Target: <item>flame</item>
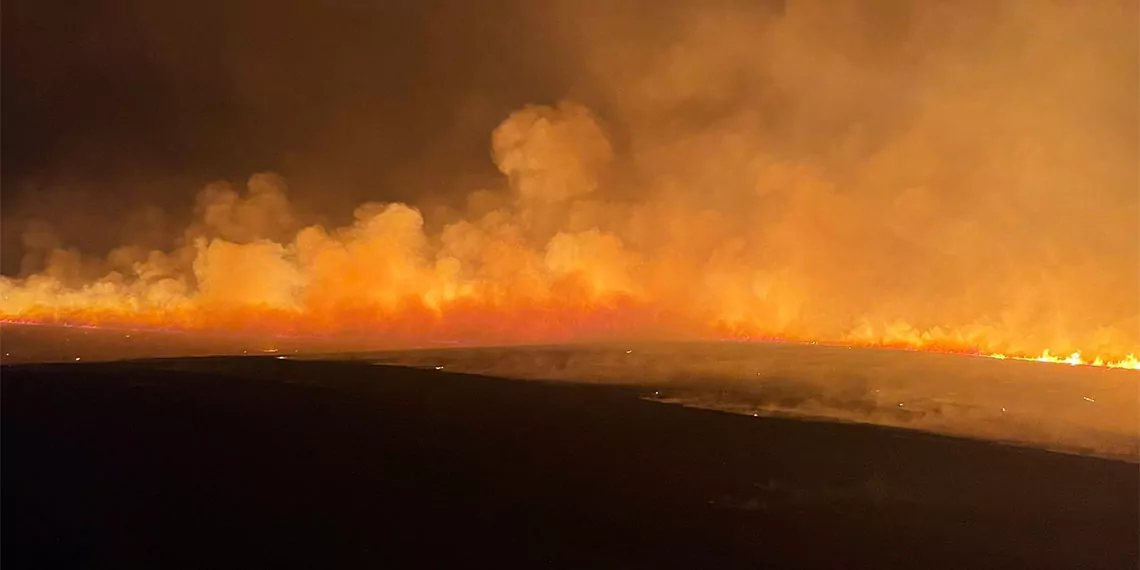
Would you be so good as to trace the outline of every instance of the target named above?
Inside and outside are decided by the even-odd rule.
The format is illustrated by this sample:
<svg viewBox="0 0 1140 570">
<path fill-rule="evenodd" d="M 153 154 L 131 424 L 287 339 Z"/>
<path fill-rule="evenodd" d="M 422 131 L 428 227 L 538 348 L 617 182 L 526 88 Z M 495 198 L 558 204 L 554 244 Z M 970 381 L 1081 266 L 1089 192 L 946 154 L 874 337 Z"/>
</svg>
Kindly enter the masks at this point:
<svg viewBox="0 0 1140 570">
<path fill-rule="evenodd" d="M 1064 358 L 1056 356 L 1047 349 L 1040 355 L 1035 357 L 1027 356 L 1012 356 L 998 353 L 988 354 L 990 358 L 1005 360 L 1006 359 L 1057 364 L 1067 364 L 1073 366 L 1088 366 L 1135 370 L 1140 370 L 1140 358 L 1131 353 L 1118 360 L 1106 360 L 1099 356 L 1090 361 L 1081 357 L 1081 351 L 1074 352 Z"/>
<path fill-rule="evenodd" d="M 1103 356 L 1087 359 L 1080 350 L 1061 357 L 1046 349 L 1039 356 L 982 351 L 978 346 L 947 339 L 962 335 L 946 334 L 936 342 L 929 333 L 908 340 L 875 338 L 853 334 L 840 338 L 811 339 L 777 334 L 743 333 L 739 327 L 720 322 L 711 325 L 658 310 L 634 298 L 619 296 L 592 299 L 574 296 L 523 305 L 495 304 L 472 297 L 457 297 L 440 302 L 438 292 L 426 292 L 417 299 L 410 297 L 394 308 L 357 306 L 284 310 L 265 307 L 231 307 L 223 311 L 204 310 L 192 301 L 163 309 L 139 309 L 128 307 L 77 303 L 52 307 L 36 305 L 14 311 L 8 306 L 0 314 L 0 324 L 45 325 L 97 328 L 129 328 L 135 330 L 252 332 L 276 337 L 362 335 L 372 339 L 376 348 L 395 348 L 438 343 L 480 345 L 529 344 L 585 340 L 648 338 L 656 332 L 658 337 L 759 342 L 787 342 L 844 347 L 877 348 L 981 356 L 996 359 L 1134 370 L 1140 370 L 1140 360 L 1134 352 L 1115 359 Z"/>
</svg>

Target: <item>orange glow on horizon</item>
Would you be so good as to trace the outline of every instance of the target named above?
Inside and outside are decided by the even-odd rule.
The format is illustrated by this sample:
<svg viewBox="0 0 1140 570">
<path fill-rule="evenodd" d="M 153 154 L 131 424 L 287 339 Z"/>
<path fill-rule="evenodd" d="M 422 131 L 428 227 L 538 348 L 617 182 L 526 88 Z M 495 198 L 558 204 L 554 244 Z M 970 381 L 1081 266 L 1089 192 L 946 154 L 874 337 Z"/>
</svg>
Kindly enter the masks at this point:
<svg viewBox="0 0 1140 570">
<path fill-rule="evenodd" d="M 411 298 L 394 308 L 334 307 L 322 312 L 251 307 L 231 307 L 225 310 L 201 310 L 189 305 L 177 309 L 134 312 L 94 307 L 60 308 L 32 307 L 17 314 L 0 314 L 0 324 L 70 326 L 162 331 L 247 333 L 269 337 L 294 337 L 335 339 L 342 336 L 365 340 L 376 349 L 394 349 L 456 343 L 465 346 L 525 345 L 614 340 L 685 340 L 794 343 L 927 352 L 1068 365 L 1140 370 L 1140 360 L 1135 353 L 1086 356 L 1079 350 L 1062 357 L 1047 349 L 1038 354 L 998 352 L 988 349 L 984 339 L 973 344 L 948 334 L 938 340 L 922 334 L 904 338 L 880 338 L 852 336 L 832 338 L 803 338 L 789 335 L 771 334 L 723 322 L 701 324 L 696 320 L 653 308 L 632 298 L 616 296 L 600 302 L 562 300 L 513 306 L 461 299 L 434 306 Z"/>
</svg>

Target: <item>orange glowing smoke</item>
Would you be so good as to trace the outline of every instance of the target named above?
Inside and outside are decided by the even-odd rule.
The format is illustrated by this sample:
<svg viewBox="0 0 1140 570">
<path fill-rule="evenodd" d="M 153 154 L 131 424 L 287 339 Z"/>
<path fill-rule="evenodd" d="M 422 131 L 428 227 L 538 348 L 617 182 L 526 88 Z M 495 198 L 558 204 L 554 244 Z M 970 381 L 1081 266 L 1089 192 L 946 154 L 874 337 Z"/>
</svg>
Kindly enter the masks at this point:
<svg viewBox="0 0 1140 570">
<path fill-rule="evenodd" d="M 5 322 L 214 331 L 241 331 L 271 335 L 367 335 L 378 349 L 460 342 L 469 345 L 531 344 L 599 340 L 660 339 L 716 339 L 805 342 L 984 355 L 995 358 L 1140 370 L 1140 362 L 1134 354 L 1084 357 L 1079 350 L 1060 358 L 1045 348 L 1040 355 L 994 352 L 1004 342 L 979 330 L 911 331 L 903 324 L 879 334 L 869 329 L 856 329 L 845 335 L 830 337 L 808 337 L 730 323 L 692 307 L 681 310 L 667 310 L 642 297 L 626 293 L 598 292 L 579 274 L 552 282 L 548 289 L 526 293 L 486 283 L 445 283 L 418 293 L 393 294 L 383 283 L 356 282 L 349 271 L 338 281 L 302 291 L 298 298 L 278 299 L 276 303 L 258 302 L 255 291 L 243 291 L 242 303 L 198 292 L 154 301 L 150 291 L 131 292 L 103 281 L 77 290 L 61 290 L 57 282 L 32 279 L 20 284 L 5 282 L 0 314 Z"/>
<path fill-rule="evenodd" d="M 529 344 L 597 340 L 736 339 L 793 341 L 940 351 L 1086 365 L 1140 369 L 1132 310 L 1120 315 L 1097 304 L 1114 296 L 1125 299 L 1093 259 L 1074 274 L 1059 263 L 1057 276 L 1042 281 L 1040 266 L 1012 262 L 1020 252 L 984 233 L 979 221 L 936 217 L 935 195 L 911 186 L 888 198 L 840 192 L 819 168 L 776 160 L 747 164 L 756 188 L 740 196 L 714 192 L 720 171 L 712 171 L 707 192 L 679 192 L 680 174 L 654 182 L 636 200 L 607 198 L 602 186 L 616 159 L 602 124 L 582 105 L 565 104 L 556 108 L 530 107 L 511 115 L 492 135 L 493 158 L 505 178 L 504 189 L 471 193 L 465 209 L 428 222 L 420 211 L 403 203 L 363 204 L 350 225 L 335 229 L 303 224 L 287 198 L 283 180 L 273 175 L 254 175 L 244 193 L 219 183 L 199 194 L 196 222 L 182 233 L 178 248 L 164 253 L 127 245 L 96 261 L 61 247 L 35 253 L 45 260 L 42 270 L 19 279 L 0 279 L 0 318 L 11 321 L 249 332 L 268 335 L 364 336 L 377 349 L 460 342 L 470 345 Z M 667 172 L 676 152 L 693 155 L 711 140 L 654 150 L 663 156 L 646 161 Z M 889 147 L 876 157 L 872 174 L 893 177 Z M 1008 218 L 977 218 L 1000 228 Z M 900 160 L 913 159 L 909 146 Z"/>
<path fill-rule="evenodd" d="M 310 262 L 303 275 L 281 245 L 263 242 L 241 245 L 217 239 L 206 246 L 200 242 L 193 262 L 198 289 L 190 290 L 182 278 L 166 277 L 148 283 L 126 282 L 116 273 L 80 288 L 67 288 L 57 279 L 39 275 L 23 281 L 3 281 L 0 314 L 6 322 L 211 331 L 241 331 L 266 335 L 367 336 L 377 349 L 452 343 L 472 345 L 532 344 L 600 340 L 663 339 L 717 339 L 803 342 L 935 351 L 1068 364 L 1140 369 L 1134 354 L 1083 359 L 1079 351 L 1061 359 L 1045 349 L 1040 356 L 993 352 L 1004 345 L 1000 331 L 976 326 L 955 330 L 916 331 L 901 322 L 877 331 L 867 324 L 831 338 L 765 328 L 757 322 L 730 321 L 700 306 L 662 307 L 642 292 L 606 289 L 605 268 L 581 267 L 565 275 L 533 264 L 524 254 L 516 277 L 497 276 L 499 280 L 459 279 L 453 258 L 442 261 L 432 268 L 408 259 L 393 262 L 377 252 L 367 256 L 335 239 L 321 244 L 332 260 Z M 220 265 L 227 273 L 210 275 L 202 269 Z M 415 216 L 412 210 L 393 205 L 400 216 Z M 147 273 L 142 262 L 137 273 Z"/>
</svg>

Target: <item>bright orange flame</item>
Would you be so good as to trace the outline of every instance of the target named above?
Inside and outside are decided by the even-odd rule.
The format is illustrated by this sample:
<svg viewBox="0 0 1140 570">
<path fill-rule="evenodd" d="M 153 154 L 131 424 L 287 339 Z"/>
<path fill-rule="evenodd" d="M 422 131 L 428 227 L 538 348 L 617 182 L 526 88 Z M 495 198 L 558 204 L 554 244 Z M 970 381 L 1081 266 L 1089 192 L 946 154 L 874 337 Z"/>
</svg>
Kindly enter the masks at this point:
<svg viewBox="0 0 1140 570">
<path fill-rule="evenodd" d="M 1041 355 L 1036 357 L 1012 356 L 997 353 L 986 355 L 991 358 L 1000 359 L 1009 359 L 1059 364 L 1066 364 L 1076 366 L 1088 366 L 1140 370 L 1140 361 L 1135 354 L 1129 354 L 1118 360 L 1106 360 L 1099 356 L 1090 361 L 1083 358 L 1079 350 L 1064 358 L 1056 356 L 1046 349 Z"/>
<path fill-rule="evenodd" d="M 778 336 L 757 334 L 753 335 L 741 334 L 737 328 L 731 336 L 738 338 L 765 340 L 789 340 L 814 344 L 823 343 L 841 346 L 890 348 L 904 350 L 969 355 L 979 355 L 1000 360 L 1013 360 L 1121 369 L 1140 370 L 1140 359 L 1133 353 L 1116 356 L 1098 356 L 1090 360 L 1082 357 L 1082 351 L 1074 351 L 1066 357 L 1059 357 L 1047 348 L 1041 354 L 1036 356 L 1023 353 L 1006 353 L 989 351 L 984 348 L 996 343 L 983 337 L 971 336 L 972 342 L 959 332 L 951 331 L 933 335 L 929 332 L 894 338 L 867 336 L 852 334 L 840 339 L 786 339 Z"/>
<path fill-rule="evenodd" d="M 528 344 L 642 338 L 793 342 L 841 346 L 870 347 L 983 356 L 996 359 L 1140 370 L 1140 359 L 1133 353 L 1115 358 L 1098 356 L 1088 360 L 1078 350 L 1063 358 L 1046 349 L 1038 356 L 985 351 L 985 341 L 972 345 L 960 334 L 946 333 L 935 339 L 928 333 L 907 338 L 878 338 L 856 334 L 838 338 L 805 338 L 758 331 L 745 332 L 742 327 L 704 321 L 656 309 L 652 305 L 629 296 L 614 295 L 592 299 L 581 289 L 567 288 L 566 296 L 537 302 L 511 304 L 464 296 L 441 302 L 426 294 L 419 298 L 409 297 L 392 307 L 317 304 L 308 308 L 280 309 L 259 306 L 201 308 L 192 300 L 164 309 L 140 309 L 102 304 L 58 306 L 35 305 L 0 312 L 0 324 L 57 324 L 75 326 L 112 327 L 193 331 L 240 331 L 281 337 L 298 335 L 336 338 L 339 334 L 368 339 L 378 348 L 395 348 L 436 343 L 462 343 L 472 345 Z"/>
</svg>

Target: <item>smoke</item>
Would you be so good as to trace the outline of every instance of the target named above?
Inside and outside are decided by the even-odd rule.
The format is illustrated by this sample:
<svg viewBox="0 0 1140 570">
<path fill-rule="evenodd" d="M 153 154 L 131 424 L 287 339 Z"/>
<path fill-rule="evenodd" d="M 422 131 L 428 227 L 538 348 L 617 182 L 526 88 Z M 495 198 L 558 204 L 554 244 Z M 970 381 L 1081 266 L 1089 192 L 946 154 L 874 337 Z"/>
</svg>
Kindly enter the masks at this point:
<svg viewBox="0 0 1140 570">
<path fill-rule="evenodd" d="M 375 202 L 357 207 L 348 225 L 312 224 L 316 213 L 292 205 L 283 177 L 258 173 L 241 189 L 220 182 L 200 191 L 191 223 L 167 250 L 154 250 L 154 237 L 116 249 L 102 260 L 80 256 L 43 223 L 26 226 L 21 276 L 0 281 L 5 317 L 166 324 L 171 326 L 372 332 L 378 345 L 411 339 L 455 338 L 478 343 L 682 335 L 793 339 L 1030 354 L 1045 350 L 1115 358 L 1140 351 L 1140 183 L 1138 16 L 1134 2 L 928 2 L 792 0 L 762 9 L 730 2 L 671 6 L 651 18 L 622 4 L 552 3 L 541 26 L 578 79 L 560 103 L 528 105 L 508 115 L 490 134 L 490 157 L 502 176 L 498 183 L 468 188 L 445 209 L 431 203 Z"/>
</svg>

